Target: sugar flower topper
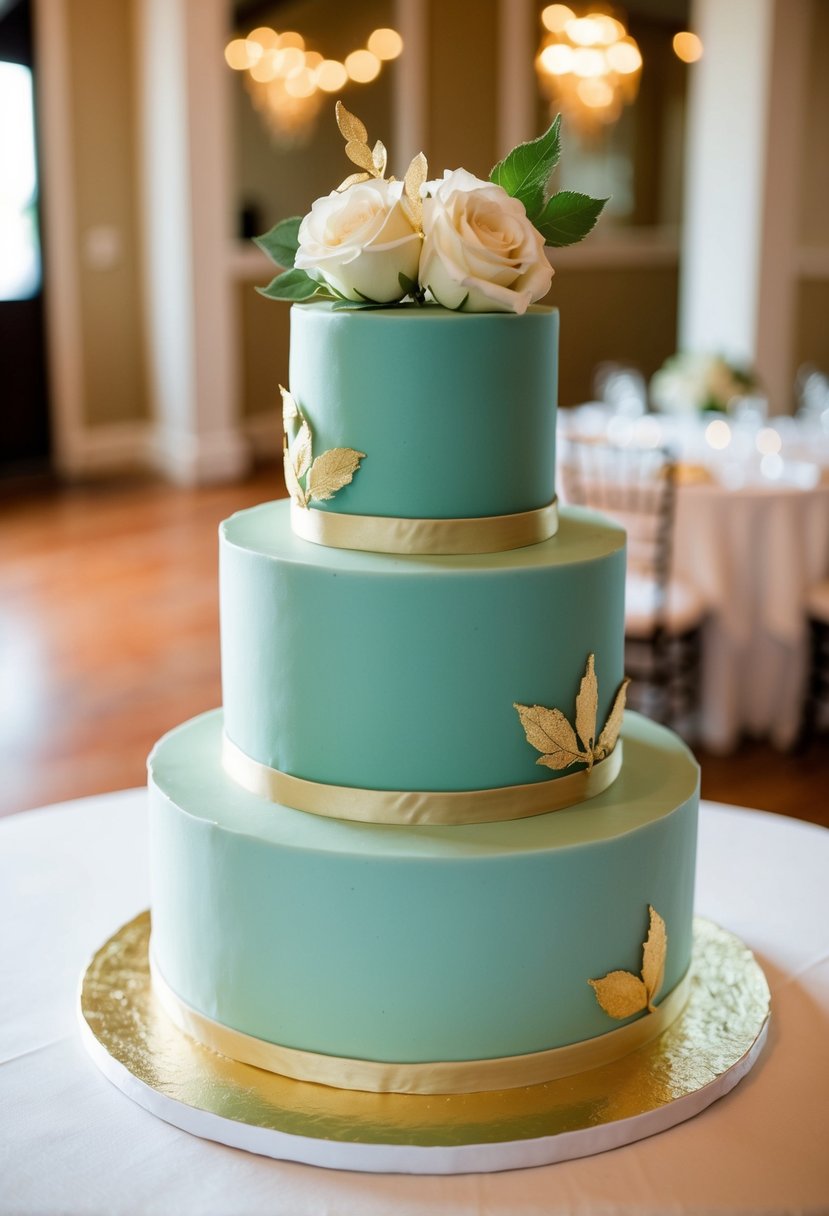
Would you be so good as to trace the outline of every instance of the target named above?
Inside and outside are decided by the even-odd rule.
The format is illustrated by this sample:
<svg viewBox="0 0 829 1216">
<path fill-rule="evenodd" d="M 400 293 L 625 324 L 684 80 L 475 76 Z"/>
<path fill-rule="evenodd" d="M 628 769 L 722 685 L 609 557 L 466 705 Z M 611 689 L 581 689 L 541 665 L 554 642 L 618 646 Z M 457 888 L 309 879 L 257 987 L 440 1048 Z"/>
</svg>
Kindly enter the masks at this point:
<svg viewBox="0 0 829 1216">
<path fill-rule="evenodd" d="M 611 972 L 601 979 L 588 981 L 591 986 L 602 1009 L 611 1017 L 621 1020 L 646 1009 L 653 1013 L 656 1007 L 654 1002 L 663 984 L 667 944 L 666 923 L 653 907 L 649 906 L 649 929 L 647 938 L 643 946 L 643 958 L 640 976 L 621 970 Z"/>
<path fill-rule="evenodd" d="M 591 231 L 606 201 L 570 191 L 549 192 L 549 178 L 560 157 L 560 115 L 540 138 L 518 146 L 493 168 L 486 182 L 462 169 L 446 170 L 441 179 L 429 180 L 426 159 L 422 152 L 412 159 L 402 181 L 386 176 L 388 153 L 380 139 L 371 146 L 365 125 L 338 101 L 335 114 L 348 159 L 358 167 L 328 195 L 314 201 L 308 214 L 283 220 L 256 242 L 282 270 L 261 293 L 269 298 L 293 301 L 332 299 L 334 308 L 384 308 L 409 299 L 420 305 L 430 300 L 455 311 L 497 311 L 521 313 L 548 292 L 553 273 L 543 248 L 575 244 Z"/>
<path fill-rule="evenodd" d="M 585 673 L 581 680 L 575 707 L 575 728 L 558 708 L 552 709 L 537 705 L 531 706 L 514 703 L 528 742 L 541 754 L 535 763 L 556 770 L 563 770 L 578 762 L 585 763 L 589 772 L 594 763 L 603 760 L 614 750 L 621 728 L 629 679 L 625 678 L 617 691 L 613 705 L 601 733 L 596 737 L 598 702 L 598 688 L 594 666 L 594 654 L 588 656 Z"/>
</svg>

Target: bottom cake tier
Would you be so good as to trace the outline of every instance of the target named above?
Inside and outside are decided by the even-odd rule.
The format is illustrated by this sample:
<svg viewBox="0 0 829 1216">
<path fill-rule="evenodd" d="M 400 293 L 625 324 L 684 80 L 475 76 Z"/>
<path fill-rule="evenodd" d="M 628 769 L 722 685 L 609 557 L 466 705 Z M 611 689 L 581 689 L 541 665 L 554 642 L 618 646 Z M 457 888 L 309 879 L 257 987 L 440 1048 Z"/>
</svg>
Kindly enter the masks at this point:
<svg viewBox="0 0 829 1216">
<path fill-rule="evenodd" d="M 623 771 L 609 790 L 573 808 L 527 819 L 459 827 L 395 827 L 326 819 L 270 803 L 238 787 L 221 768 L 222 713 L 216 710 L 179 727 L 161 740 L 150 757 L 153 968 L 160 996 L 177 1021 L 197 1037 L 229 1055 L 307 1079 L 348 1087 L 437 1092 L 506 1087 L 582 1070 L 635 1047 L 680 1009 L 691 953 L 699 769 L 688 751 L 671 732 L 631 713 L 625 715 Z M 667 946 L 660 983 L 651 982 L 653 1011 L 611 1017 L 590 982 L 626 970 L 625 1001 L 640 982 L 651 907 L 664 922 Z"/>
</svg>

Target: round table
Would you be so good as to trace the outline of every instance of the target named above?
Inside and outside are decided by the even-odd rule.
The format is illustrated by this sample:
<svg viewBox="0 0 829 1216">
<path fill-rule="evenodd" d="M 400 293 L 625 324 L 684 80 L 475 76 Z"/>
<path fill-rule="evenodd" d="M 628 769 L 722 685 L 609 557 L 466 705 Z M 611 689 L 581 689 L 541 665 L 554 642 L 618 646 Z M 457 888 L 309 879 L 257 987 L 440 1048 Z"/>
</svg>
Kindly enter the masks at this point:
<svg viewBox="0 0 829 1216">
<path fill-rule="evenodd" d="M 605 406 L 587 405 L 560 414 L 561 453 L 566 452 L 566 437 L 611 438 L 614 421 L 629 429 L 617 439 L 649 446 L 665 442 L 688 466 L 707 468 L 710 481 L 678 485 L 673 545 L 673 573 L 698 590 L 705 605 L 699 714 L 693 732 L 710 751 L 726 753 L 734 749 L 743 734 L 769 738 L 779 749 L 792 745 L 798 731 L 807 670 L 807 630 L 804 606 L 809 589 L 829 574 L 829 437 L 822 432 L 819 438 L 790 418 L 785 420 L 802 437 L 798 445 L 789 435 L 773 476 L 762 476 L 751 432 L 735 425 L 733 438 L 743 440 L 739 451 L 714 452 L 704 441 L 707 418 L 685 419 L 649 414 L 636 419 L 615 419 Z M 566 481 L 560 475 L 557 482 L 561 491 Z"/>
<path fill-rule="evenodd" d="M 602 1155 L 537 1169 L 489 1175 L 442 1177 L 381 1176 L 331 1171 L 256 1157 L 190 1136 L 154 1118 L 111 1086 L 88 1060 L 76 1022 L 77 985 L 90 955 L 116 928 L 149 904 L 145 791 L 130 790 L 0 819 L 0 1213 L 15 1214 L 223 1214 L 409 1216 L 419 1213 L 555 1214 L 774 1213 L 829 1212 L 829 885 L 829 831 L 762 812 L 705 803 L 701 813 L 697 911 L 735 932 L 756 951 L 771 985 L 773 1014 L 769 1042 L 758 1064 L 737 1089 L 696 1118 L 661 1135 Z"/>
</svg>

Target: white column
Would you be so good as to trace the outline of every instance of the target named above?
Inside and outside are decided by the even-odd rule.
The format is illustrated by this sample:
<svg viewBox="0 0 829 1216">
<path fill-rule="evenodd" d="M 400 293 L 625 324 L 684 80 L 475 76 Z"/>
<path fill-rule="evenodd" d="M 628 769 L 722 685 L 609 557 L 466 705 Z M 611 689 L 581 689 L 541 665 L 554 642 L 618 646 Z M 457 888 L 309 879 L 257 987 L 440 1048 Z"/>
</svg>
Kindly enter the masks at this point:
<svg viewBox="0 0 829 1216">
<path fill-rule="evenodd" d="M 720 353 L 756 364 L 758 345 L 758 307 L 772 56 L 774 0 L 693 0 L 690 27 L 701 37 L 705 54 L 691 69 L 685 173 L 685 198 L 679 302 L 679 345 L 682 350 Z"/>
<path fill-rule="evenodd" d="M 228 11 L 226 0 L 136 0 L 136 34 L 143 233 L 143 255 L 149 378 L 156 424 L 155 462 L 170 476 L 183 484 L 235 478 L 249 463 L 248 446 L 239 427 L 235 369 L 232 282 L 225 269 L 232 214 L 228 193 L 231 181 L 228 151 L 228 74 L 223 57 Z"/>
<path fill-rule="evenodd" d="M 533 139 L 539 132 L 535 129 L 537 90 L 534 65 L 534 60 L 541 30 L 533 0 L 499 0 L 498 15 L 498 107 L 497 156 L 502 159 L 515 145 Z"/>
<path fill-rule="evenodd" d="M 394 141 L 392 147 L 395 174 L 402 175 L 413 157 L 422 151 L 428 152 L 428 0 L 395 0 L 393 24 L 403 38 L 403 54 L 394 65 L 395 88 L 393 113 L 394 129 Z"/>
</svg>

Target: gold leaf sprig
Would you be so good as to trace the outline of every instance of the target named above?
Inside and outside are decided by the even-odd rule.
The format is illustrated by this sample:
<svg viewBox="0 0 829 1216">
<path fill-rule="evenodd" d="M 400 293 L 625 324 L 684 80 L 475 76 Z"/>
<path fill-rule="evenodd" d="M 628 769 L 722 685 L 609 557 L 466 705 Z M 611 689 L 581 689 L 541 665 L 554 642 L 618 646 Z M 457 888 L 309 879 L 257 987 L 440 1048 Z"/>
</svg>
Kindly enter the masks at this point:
<svg viewBox="0 0 829 1216">
<path fill-rule="evenodd" d="M 388 155 L 384 144 L 379 140 L 370 148 L 367 129 L 362 121 L 337 100 L 335 110 L 337 125 L 346 142 L 345 151 L 349 159 L 358 166 L 359 172 L 350 174 L 337 188 L 340 193 L 353 185 L 372 179 L 385 179 Z M 423 202 L 421 196 L 421 188 L 428 178 L 428 167 L 425 155 L 421 151 L 412 160 L 404 177 L 404 192 L 416 230 L 422 232 L 422 220 Z M 389 181 L 396 180 L 390 176 Z"/>
<path fill-rule="evenodd" d="M 655 1012 L 654 1002 L 663 984 L 667 946 L 667 935 L 664 919 L 649 905 L 649 932 L 643 947 L 643 959 L 640 977 L 624 970 L 612 971 L 600 980 L 588 980 L 602 1009 L 612 1017 L 620 1021 L 646 1009 L 650 1012 Z"/>
<path fill-rule="evenodd" d="M 349 448 L 335 448 L 327 450 L 314 459 L 312 431 L 295 398 L 287 389 L 280 385 L 283 404 L 283 461 L 286 484 L 291 498 L 299 507 L 307 508 L 312 501 L 329 501 L 338 490 L 351 482 L 366 454 Z"/>
<path fill-rule="evenodd" d="M 535 763 L 559 771 L 565 769 L 578 762 L 585 763 L 589 772 L 594 763 L 604 759 L 612 752 L 620 734 L 629 679 L 625 678 L 619 688 L 606 723 L 596 740 L 596 732 L 598 705 L 598 689 L 594 665 L 594 653 L 589 656 L 576 700 L 575 730 L 562 711 L 537 705 L 530 706 L 514 703 L 529 743 L 542 754 Z"/>
</svg>

